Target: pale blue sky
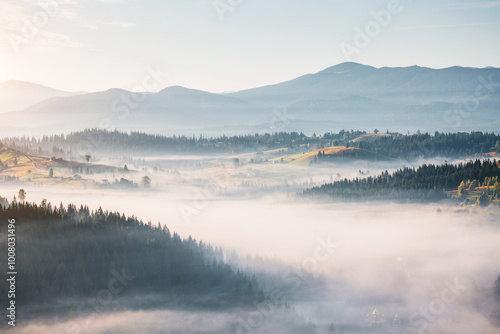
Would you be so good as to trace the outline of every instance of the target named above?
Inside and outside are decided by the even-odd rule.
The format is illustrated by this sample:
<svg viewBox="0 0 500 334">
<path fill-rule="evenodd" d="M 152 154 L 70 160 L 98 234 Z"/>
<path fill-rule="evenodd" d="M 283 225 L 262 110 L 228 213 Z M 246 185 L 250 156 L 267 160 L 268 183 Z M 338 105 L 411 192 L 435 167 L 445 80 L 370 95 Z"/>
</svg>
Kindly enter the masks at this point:
<svg viewBox="0 0 500 334">
<path fill-rule="evenodd" d="M 288 80 L 303 74 L 312 73 L 347 60 L 340 48 L 342 42 L 354 46 L 355 28 L 364 29 L 373 19 L 371 12 L 386 9 L 392 0 L 220 0 L 220 2 L 238 4 L 220 19 L 212 0 L 47 0 L 59 3 L 59 10 L 51 11 L 45 17 L 38 1 L 18 0 L 0 0 L 0 82 L 11 79 L 30 81 L 65 90 L 97 91 L 113 87 L 131 89 L 139 85 L 147 75 L 147 67 L 158 67 L 170 74 L 157 88 L 178 85 L 214 92 L 244 89 Z M 397 14 L 391 14 L 390 22 L 372 37 L 369 45 L 358 49 L 359 53 L 353 54 L 350 60 L 378 67 L 416 65 L 439 68 L 457 65 L 475 67 L 500 66 L 500 1 L 418 0 L 400 0 L 402 10 Z M 33 23 L 33 14 L 39 19 L 37 32 L 23 31 L 27 21 Z"/>
</svg>

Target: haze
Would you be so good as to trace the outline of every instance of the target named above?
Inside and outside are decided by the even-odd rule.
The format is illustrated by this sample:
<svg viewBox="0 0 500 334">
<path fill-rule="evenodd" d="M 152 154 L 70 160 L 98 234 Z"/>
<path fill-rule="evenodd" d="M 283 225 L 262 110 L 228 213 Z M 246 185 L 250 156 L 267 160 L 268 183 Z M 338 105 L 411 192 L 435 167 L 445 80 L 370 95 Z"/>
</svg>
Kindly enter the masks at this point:
<svg viewBox="0 0 500 334">
<path fill-rule="evenodd" d="M 0 246 L 0 267 L 9 278 L 0 280 L 0 333 L 81 334 L 138 333 L 221 334 L 496 334 L 500 328 L 500 1 L 488 0 L 273 0 L 0 0 Z"/>
<path fill-rule="evenodd" d="M 212 0 L 162 1 L 81 1 L 71 0 L 57 1 L 61 8 L 33 34 L 14 48 L 9 38 L 16 34 L 23 38 L 24 17 L 29 20 L 41 10 L 38 4 L 28 1 L 7 0 L 0 3 L 0 59 L 0 82 L 14 79 L 33 82 L 68 91 L 100 91 L 114 87 L 130 90 L 142 82 L 148 66 L 159 66 L 170 75 L 158 90 L 167 86 L 178 85 L 213 92 L 236 91 L 284 81 L 347 61 L 354 61 L 378 67 L 418 65 L 439 68 L 457 65 L 483 68 L 489 66 L 500 67 L 497 37 L 500 31 L 500 4 L 491 0 L 400 1 L 402 9 L 367 47 L 347 60 L 340 48 L 341 42 L 353 44 L 356 26 L 362 29 L 373 19 L 369 12 L 387 9 L 388 1 L 320 1 L 314 5 L 300 1 L 239 1 L 220 18 Z"/>
</svg>

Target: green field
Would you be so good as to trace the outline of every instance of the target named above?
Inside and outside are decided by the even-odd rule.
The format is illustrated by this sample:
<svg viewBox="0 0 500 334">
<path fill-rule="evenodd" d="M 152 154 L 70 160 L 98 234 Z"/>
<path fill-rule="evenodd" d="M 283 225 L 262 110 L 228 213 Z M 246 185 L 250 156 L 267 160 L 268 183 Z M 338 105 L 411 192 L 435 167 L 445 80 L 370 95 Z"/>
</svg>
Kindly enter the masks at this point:
<svg viewBox="0 0 500 334">
<path fill-rule="evenodd" d="M 84 174 L 96 174 L 110 172 L 119 172 L 124 170 L 115 167 L 85 162 L 79 162 L 61 159 L 56 159 L 44 156 L 40 156 L 25 154 L 11 149 L 7 149 L 0 152 L 0 178 L 6 180 L 18 180 L 22 182 L 28 182 L 35 183 L 39 185 L 66 184 L 81 184 L 85 183 Z M 51 168 L 54 176 L 50 177 Z"/>
</svg>

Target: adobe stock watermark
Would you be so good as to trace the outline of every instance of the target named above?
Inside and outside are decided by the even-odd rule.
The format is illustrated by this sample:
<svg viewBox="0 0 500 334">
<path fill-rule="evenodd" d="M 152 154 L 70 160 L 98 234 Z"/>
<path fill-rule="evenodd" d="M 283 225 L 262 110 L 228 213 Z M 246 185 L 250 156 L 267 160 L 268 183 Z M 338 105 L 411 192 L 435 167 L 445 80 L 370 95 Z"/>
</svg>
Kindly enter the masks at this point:
<svg viewBox="0 0 500 334">
<path fill-rule="evenodd" d="M 125 268 L 122 268 L 120 273 L 113 269 L 111 272 L 112 277 L 108 282 L 107 289 L 102 289 L 92 298 L 88 298 L 79 305 L 78 316 L 84 316 L 90 312 L 91 316 L 85 321 L 85 325 L 83 326 L 75 321 L 68 322 L 65 326 L 65 334 L 71 334 L 82 333 L 84 326 L 88 334 L 89 328 L 89 324 L 98 312 L 99 313 L 104 311 L 106 306 L 110 305 L 112 303 L 115 296 L 123 292 L 130 282 L 134 280 L 136 276 L 129 275 L 126 273 Z"/>
<path fill-rule="evenodd" d="M 286 304 L 290 294 L 301 289 L 310 279 L 319 277 L 319 264 L 327 261 L 340 246 L 338 243 L 332 241 L 330 235 L 325 238 L 317 237 L 317 245 L 314 249 L 312 256 L 303 259 L 298 265 L 296 271 L 292 270 L 281 277 L 285 287 L 272 288 L 267 294 L 267 298 L 260 302 L 254 301 L 253 305 L 256 310 L 250 314 L 241 314 L 237 315 L 236 334 L 248 334 L 255 331 L 276 315 L 281 312 L 282 306 Z"/>
<path fill-rule="evenodd" d="M 409 322 L 410 326 L 409 331 L 413 333 L 422 333 L 429 330 L 433 323 L 439 319 L 451 304 L 455 303 L 460 296 L 470 287 L 470 281 L 466 280 L 460 280 L 459 278 L 455 278 L 453 282 L 449 280 L 444 280 L 444 286 L 439 295 L 429 303 L 427 307 L 419 308 L 418 312 L 412 313 L 409 318 Z"/>
<path fill-rule="evenodd" d="M 478 83 L 475 89 L 474 93 L 466 97 L 459 102 L 455 104 L 454 109 L 445 111 L 443 115 L 443 120 L 448 123 L 452 123 L 452 127 L 456 129 L 462 125 L 464 119 L 469 118 L 473 112 L 477 111 L 480 105 L 480 99 L 487 98 L 492 95 L 495 91 L 495 84 L 500 84 L 493 81 L 492 75 L 489 75 L 488 78 L 481 76 L 477 77 Z"/>
<path fill-rule="evenodd" d="M 120 96 L 120 98 L 114 100 L 111 105 L 111 111 L 116 114 L 121 121 L 129 117 L 131 111 L 135 111 L 143 101 L 147 98 L 147 94 L 155 91 L 163 86 L 168 77 L 169 73 L 162 71 L 157 64 L 154 70 L 150 65 L 146 69 L 147 74 L 143 77 L 142 83 L 132 88 L 131 92 L 125 93 Z M 113 127 L 112 119 L 106 118 L 100 121 L 100 128 L 109 129 Z"/>
<path fill-rule="evenodd" d="M 220 20 L 223 21 L 225 20 L 226 13 L 231 12 L 232 12 L 243 3 L 243 0 L 214 0 L 212 4 Z"/>
<path fill-rule="evenodd" d="M 148 97 L 148 93 L 156 91 L 162 87 L 163 87 L 170 73 L 164 72 L 157 64 L 154 68 L 150 66 L 146 66 L 146 74 L 143 78 L 141 83 L 132 88 L 131 92 L 121 94 L 119 98 L 113 100 L 110 106 L 111 114 L 101 119 L 99 123 L 98 128 L 102 130 L 113 130 L 118 122 L 123 121 L 132 115 L 131 114 L 139 108 L 141 102 L 142 102 Z M 102 137 L 94 138 L 90 133 L 85 134 L 88 139 L 77 144 L 77 152 L 81 155 L 89 154 L 93 148 L 98 147 L 102 142 Z"/>
<path fill-rule="evenodd" d="M 178 208 L 181 215 L 185 223 L 191 223 L 191 216 L 198 216 L 202 211 L 208 207 L 212 199 L 219 195 L 222 191 L 225 188 L 230 184 L 231 176 L 229 172 L 222 166 L 223 169 L 221 175 L 209 178 L 209 182 L 204 185 L 201 190 L 197 190 L 190 204 L 181 204 Z M 291 119 L 296 118 L 289 114 L 286 106 L 282 107 L 274 108 L 269 120 L 269 127 L 265 127 L 257 132 L 261 134 L 269 133 L 269 130 L 276 132 L 283 131 L 288 125 Z"/>
<path fill-rule="evenodd" d="M 186 225 L 191 223 L 192 216 L 197 216 L 201 214 L 201 212 L 207 208 L 212 200 L 222 192 L 230 183 L 230 179 L 231 177 L 228 171 L 226 171 L 224 166 L 222 166 L 223 170 L 221 174 L 210 178 L 207 183 L 205 183 L 202 189 L 197 189 L 192 199 L 191 203 L 187 204 L 181 204 L 177 207 Z"/>
<path fill-rule="evenodd" d="M 390 0 L 387 5 L 386 9 L 382 9 L 378 11 L 371 11 L 370 14 L 373 20 L 369 21 L 361 28 L 355 25 L 354 30 L 355 34 L 352 43 L 341 42 L 339 46 L 344 58 L 348 61 L 352 61 L 353 55 L 362 53 L 360 52 L 370 45 L 373 39 L 377 38 L 382 33 L 384 29 L 388 27 L 392 21 L 394 16 L 398 15 L 403 12 L 404 7 L 399 0 Z"/>
<path fill-rule="evenodd" d="M 7 37 L 15 53 L 19 53 L 21 46 L 29 43 L 29 42 L 37 37 L 41 30 L 47 26 L 51 20 L 59 15 L 61 11 L 61 6 L 69 4 L 68 0 L 42 0 L 38 2 L 39 9 L 31 17 L 24 16 L 21 18 L 22 26 L 19 32 L 8 32 Z"/>
<path fill-rule="evenodd" d="M 288 113 L 288 109 L 287 106 L 286 106 L 279 108 L 275 108 L 272 114 L 270 122 L 270 130 L 275 131 L 281 131 L 285 129 L 290 123 L 291 120 L 295 119 L 295 116 Z"/>
<path fill-rule="evenodd" d="M 260 134 L 265 134 L 271 132 L 278 132 L 283 131 L 289 126 L 290 122 L 297 117 L 294 115 L 290 114 L 287 105 L 282 107 L 278 107 L 274 108 L 272 113 L 269 116 L 269 122 L 267 127 L 264 127 L 257 132 Z"/>
</svg>

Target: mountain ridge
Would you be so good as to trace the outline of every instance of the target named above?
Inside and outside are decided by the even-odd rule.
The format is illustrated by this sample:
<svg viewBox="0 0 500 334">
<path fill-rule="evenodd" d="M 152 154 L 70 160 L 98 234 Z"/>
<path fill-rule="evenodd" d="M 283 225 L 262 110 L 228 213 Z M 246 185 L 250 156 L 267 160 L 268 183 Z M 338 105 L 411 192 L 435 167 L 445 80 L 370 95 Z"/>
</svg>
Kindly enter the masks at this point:
<svg viewBox="0 0 500 334">
<path fill-rule="evenodd" d="M 85 93 L 83 92 L 73 92 L 65 91 L 39 84 L 20 80 L 8 80 L 0 83 L 0 113 L 4 113 L 6 112 L 25 109 L 34 104 L 50 98 L 61 96 L 73 96 Z"/>
<path fill-rule="evenodd" d="M 236 133 L 260 131 L 276 131 L 282 129 L 308 132 L 338 130 L 345 128 L 371 130 L 376 127 L 402 131 L 432 128 L 438 126 L 440 130 L 494 130 L 500 127 L 497 115 L 500 104 L 500 68 L 468 68 L 457 66 L 438 69 L 417 66 L 376 68 L 368 65 L 346 62 L 329 67 L 313 74 L 306 74 L 285 82 L 224 94 L 219 94 L 178 86 L 171 86 L 154 93 L 136 93 L 117 88 L 73 96 L 55 97 L 34 104 L 23 110 L 3 114 L 4 124 L 11 124 L 32 129 L 42 125 L 57 132 L 76 130 L 86 127 L 94 128 L 105 122 L 125 131 L 136 130 L 166 134 L 195 132 L 202 133 L 211 129 L 233 128 Z M 473 117 L 465 117 L 466 113 L 462 109 L 471 107 L 463 103 L 472 99 L 477 99 Z M 479 90 L 480 96 L 474 97 Z"/>
</svg>

